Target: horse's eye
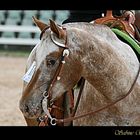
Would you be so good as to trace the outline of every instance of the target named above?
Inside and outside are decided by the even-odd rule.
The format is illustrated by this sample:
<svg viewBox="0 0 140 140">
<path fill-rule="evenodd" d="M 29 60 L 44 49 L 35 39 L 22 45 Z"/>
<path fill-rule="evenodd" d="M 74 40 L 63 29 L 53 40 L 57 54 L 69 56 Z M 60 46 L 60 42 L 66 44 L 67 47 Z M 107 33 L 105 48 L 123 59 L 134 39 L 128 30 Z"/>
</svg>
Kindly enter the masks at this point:
<svg viewBox="0 0 140 140">
<path fill-rule="evenodd" d="M 47 59 L 46 65 L 49 67 L 54 65 L 56 61 L 52 59 L 48 60 Z"/>
</svg>

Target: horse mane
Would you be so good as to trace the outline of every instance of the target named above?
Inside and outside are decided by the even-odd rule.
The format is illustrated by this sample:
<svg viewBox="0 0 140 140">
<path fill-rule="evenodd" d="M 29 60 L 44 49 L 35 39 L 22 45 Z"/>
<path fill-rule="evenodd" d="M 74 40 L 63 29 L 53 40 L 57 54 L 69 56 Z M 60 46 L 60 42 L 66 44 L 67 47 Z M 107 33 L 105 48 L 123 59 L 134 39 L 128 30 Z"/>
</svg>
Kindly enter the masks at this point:
<svg viewBox="0 0 140 140">
<path fill-rule="evenodd" d="M 87 22 L 72 22 L 74 23 L 69 23 L 63 24 L 63 27 L 69 30 L 70 29 L 75 29 L 81 31 L 85 31 L 89 33 L 90 35 L 91 36 L 97 38 L 103 38 L 110 41 L 111 42 L 114 40 L 118 39 L 118 38 L 107 25 L 93 23 Z"/>
<path fill-rule="evenodd" d="M 95 24 L 87 22 L 76 22 L 72 23 L 67 23 L 62 25 L 66 28 L 74 28 L 82 30 L 90 31 L 91 33 L 95 28 L 96 30 L 96 27 L 100 29 L 98 30 L 101 30 L 107 28 L 108 28 L 108 26 L 99 24 Z"/>
</svg>

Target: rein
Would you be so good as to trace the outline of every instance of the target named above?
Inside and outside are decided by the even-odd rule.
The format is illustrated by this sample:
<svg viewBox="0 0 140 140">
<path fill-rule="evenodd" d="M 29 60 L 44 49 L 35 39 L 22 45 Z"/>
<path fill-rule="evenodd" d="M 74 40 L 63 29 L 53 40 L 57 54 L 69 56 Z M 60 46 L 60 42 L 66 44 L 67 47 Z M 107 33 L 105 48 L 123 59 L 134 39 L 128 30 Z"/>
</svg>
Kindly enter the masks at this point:
<svg viewBox="0 0 140 140">
<path fill-rule="evenodd" d="M 81 115 L 73 117 L 71 117 L 63 119 L 56 119 L 56 123 L 63 123 L 68 122 L 81 118 L 89 115 L 93 115 L 97 113 L 110 107 L 114 105 L 125 98 L 126 97 L 131 93 L 134 87 L 139 75 L 140 71 L 140 62 L 139 64 L 139 68 L 137 74 L 133 83 L 127 94 L 122 97 L 119 99 L 105 106 L 94 111 L 91 111 Z"/>
<path fill-rule="evenodd" d="M 65 63 L 65 56 L 66 58 L 69 54 L 69 51 L 67 45 L 66 46 L 67 40 L 64 45 L 63 43 L 61 46 L 61 43 L 55 41 L 52 34 L 51 33 L 51 38 L 54 43 L 59 47 L 63 48 L 63 51 L 60 64 L 59 63 L 58 69 L 57 69 L 49 87 L 49 88 L 44 91 L 43 94 L 42 107 L 45 114 L 44 116 L 39 117 L 40 122 L 39 125 L 40 126 L 45 126 L 47 121 L 50 119 L 50 124 L 53 125 L 69 122 L 89 115 L 93 115 L 114 105 L 125 98 L 126 97 L 131 93 L 135 85 L 139 75 L 140 71 L 140 62 L 139 64 L 139 68 L 136 76 L 131 87 L 127 93 L 127 94 L 115 101 L 94 111 L 91 111 L 81 115 L 77 116 L 75 116 L 76 111 L 78 107 L 79 102 L 80 100 L 84 85 L 85 81 L 84 77 L 82 80 L 82 83 L 80 89 L 77 99 L 76 104 L 72 113 L 70 117 L 62 119 L 54 118 L 51 116 L 50 111 L 53 104 L 52 102 L 51 104 L 51 91 L 53 87 L 53 86 L 56 81 L 61 79 L 61 73 L 63 66 Z M 41 38 L 43 34 L 48 28 L 45 28 L 41 33 Z"/>
</svg>

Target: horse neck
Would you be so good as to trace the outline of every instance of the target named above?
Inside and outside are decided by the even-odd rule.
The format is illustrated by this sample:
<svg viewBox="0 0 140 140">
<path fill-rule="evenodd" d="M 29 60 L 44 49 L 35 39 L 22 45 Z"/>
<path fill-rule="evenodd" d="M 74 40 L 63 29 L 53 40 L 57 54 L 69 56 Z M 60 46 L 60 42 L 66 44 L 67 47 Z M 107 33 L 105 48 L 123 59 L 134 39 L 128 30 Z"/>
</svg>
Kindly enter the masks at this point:
<svg viewBox="0 0 140 140">
<path fill-rule="evenodd" d="M 130 72 L 127 67 L 124 61 L 114 50 L 108 40 L 101 36 L 94 36 L 95 34 L 94 32 L 91 36 L 91 31 L 88 35 L 88 32 L 84 32 L 83 34 L 79 33 L 78 35 L 80 35 L 79 41 L 80 41 L 78 46 L 81 46 L 74 52 L 79 52 L 76 58 L 80 61 L 83 68 L 82 76 L 93 86 L 101 93 L 105 95 L 108 98 L 113 99 L 115 100 L 118 96 L 122 96 L 127 93 L 131 86 L 133 81 L 133 79 L 131 76 Z"/>
</svg>

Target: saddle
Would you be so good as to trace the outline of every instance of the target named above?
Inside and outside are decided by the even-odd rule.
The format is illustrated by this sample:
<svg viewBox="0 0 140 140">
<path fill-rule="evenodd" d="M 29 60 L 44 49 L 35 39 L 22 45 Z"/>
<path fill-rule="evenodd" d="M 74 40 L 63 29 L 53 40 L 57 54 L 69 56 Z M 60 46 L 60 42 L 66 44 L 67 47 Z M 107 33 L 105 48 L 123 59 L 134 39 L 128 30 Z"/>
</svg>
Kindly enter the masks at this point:
<svg viewBox="0 0 140 140">
<path fill-rule="evenodd" d="M 101 18 L 96 19 L 94 22 L 94 23 L 99 24 L 104 24 L 110 27 L 111 28 L 116 28 L 126 33 L 135 38 L 135 30 L 132 24 L 129 24 L 127 20 L 125 20 L 127 19 L 123 17 L 123 14 L 122 16 L 118 16 L 114 17 L 112 14 L 112 10 L 107 10 L 106 16 Z"/>
<path fill-rule="evenodd" d="M 118 37 L 121 40 L 130 45 L 136 54 L 140 62 L 140 34 L 135 24 L 129 24 L 127 20 L 123 16 L 122 14 L 122 16 L 118 16 L 114 17 L 112 14 L 112 10 L 107 10 L 106 16 L 101 18 L 96 19 L 94 22 L 96 24 L 103 24 L 109 26 L 112 30 Z"/>
</svg>

